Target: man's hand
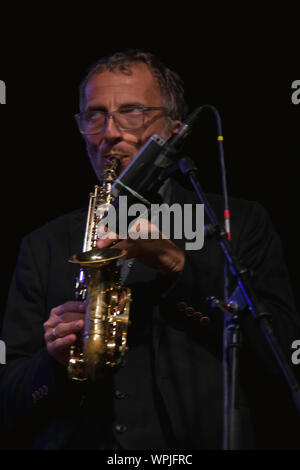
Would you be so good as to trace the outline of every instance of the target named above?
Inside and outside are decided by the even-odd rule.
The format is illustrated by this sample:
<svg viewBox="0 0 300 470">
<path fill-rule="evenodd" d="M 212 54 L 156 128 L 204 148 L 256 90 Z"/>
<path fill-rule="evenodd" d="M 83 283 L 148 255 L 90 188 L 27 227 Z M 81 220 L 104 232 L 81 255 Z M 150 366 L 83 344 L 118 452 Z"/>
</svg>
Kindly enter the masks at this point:
<svg viewBox="0 0 300 470">
<path fill-rule="evenodd" d="M 75 343 L 77 339 L 77 334 L 84 328 L 85 306 L 84 302 L 74 301 L 69 301 L 52 309 L 48 319 L 44 324 L 44 329 L 45 331 L 44 336 L 48 352 L 52 356 L 60 363 L 64 365 L 68 364 L 70 348 L 71 345 Z"/>
<path fill-rule="evenodd" d="M 105 238 L 98 240 L 97 245 L 100 249 L 111 247 L 127 250 L 124 259 L 136 258 L 144 264 L 157 269 L 168 275 L 177 275 L 181 273 L 184 267 L 185 261 L 185 252 L 182 250 L 170 240 L 164 237 L 163 234 L 148 221 L 142 224 L 144 226 L 140 229 L 143 230 L 146 238 L 131 239 L 129 231 L 128 238 L 124 240 L 120 240 L 116 234 L 108 233 L 105 234 Z M 140 225 L 139 223 L 135 228 L 135 232 L 139 231 Z M 152 234 L 156 232 L 156 239 L 151 238 L 151 232 Z"/>
</svg>

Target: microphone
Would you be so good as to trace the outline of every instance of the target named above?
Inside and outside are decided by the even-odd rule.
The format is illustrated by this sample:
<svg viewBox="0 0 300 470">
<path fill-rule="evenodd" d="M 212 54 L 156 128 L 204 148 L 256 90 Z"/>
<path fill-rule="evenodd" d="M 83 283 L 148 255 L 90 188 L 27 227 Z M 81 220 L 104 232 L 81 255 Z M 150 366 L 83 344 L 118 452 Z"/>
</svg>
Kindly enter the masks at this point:
<svg viewBox="0 0 300 470">
<path fill-rule="evenodd" d="M 203 108 L 201 105 L 191 113 L 182 124 L 175 134 L 173 134 L 166 142 L 162 137 L 157 134 L 152 135 L 133 160 L 115 181 L 111 190 L 112 195 L 116 198 L 114 205 L 118 205 L 117 198 L 122 195 L 126 195 L 131 199 L 138 199 L 150 206 L 150 202 L 147 199 L 160 187 L 168 175 L 167 169 L 174 163 L 174 157 L 177 153 L 183 141 L 191 131 L 191 129 Z"/>
<path fill-rule="evenodd" d="M 117 197 L 125 195 L 133 199 L 137 198 L 145 202 L 149 202 L 142 196 L 145 195 L 148 180 L 151 179 L 153 173 L 157 171 L 160 166 L 155 163 L 158 159 L 157 156 L 161 154 L 166 143 L 164 139 L 157 134 L 153 134 L 148 140 L 136 156 L 128 166 L 114 182 L 111 189 L 111 193 L 115 198 L 115 203 L 112 205 L 117 205 Z M 138 193 L 143 189 L 143 195 Z"/>
</svg>

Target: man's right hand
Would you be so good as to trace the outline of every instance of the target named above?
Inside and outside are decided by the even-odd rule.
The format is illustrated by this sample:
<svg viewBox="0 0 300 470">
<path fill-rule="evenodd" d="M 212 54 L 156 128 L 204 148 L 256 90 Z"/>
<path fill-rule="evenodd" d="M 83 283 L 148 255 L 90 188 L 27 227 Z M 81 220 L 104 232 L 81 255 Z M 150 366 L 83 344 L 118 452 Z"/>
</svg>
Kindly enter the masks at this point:
<svg viewBox="0 0 300 470">
<path fill-rule="evenodd" d="M 78 333 L 81 332 L 84 326 L 85 310 L 85 303 L 78 301 L 69 301 L 52 309 L 48 319 L 44 324 L 44 336 L 48 352 L 52 356 L 60 363 L 67 366 L 69 360 L 70 346 L 76 342 Z"/>
</svg>

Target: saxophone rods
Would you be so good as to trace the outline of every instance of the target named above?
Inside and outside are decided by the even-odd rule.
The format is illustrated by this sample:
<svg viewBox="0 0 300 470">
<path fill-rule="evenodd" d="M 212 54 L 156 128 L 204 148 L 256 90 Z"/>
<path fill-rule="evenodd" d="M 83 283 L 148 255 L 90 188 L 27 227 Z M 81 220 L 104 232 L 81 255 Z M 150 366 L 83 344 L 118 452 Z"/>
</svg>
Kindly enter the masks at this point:
<svg viewBox="0 0 300 470">
<path fill-rule="evenodd" d="M 75 293 L 76 300 L 86 300 L 86 309 L 84 333 L 70 349 L 70 357 L 68 367 L 68 374 L 71 379 L 82 381 L 88 379 L 94 381 L 99 377 L 103 376 L 108 367 L 114 367 L 120 363 L 127 350 L 127 333 L 131 296 L 130 289 L 120 285 L 120 265 L 119 260 L 126 252 L 115 248 L 101 250 L 96 246 L 97 240 L 97 227 L 107 212 L 114 199 L 111 193 L 111 186 L 115 178 L 119 162 L 117 158 L 111 157 L 106 163 L 103 171 L 102 186 L 95 186 L 94 193 L 90 194 L 89 206 L 83 246 L 83 252 L 73 255 L 69 261 L 80 265 L 80 273 L 76 282 Z"/>
</svg>

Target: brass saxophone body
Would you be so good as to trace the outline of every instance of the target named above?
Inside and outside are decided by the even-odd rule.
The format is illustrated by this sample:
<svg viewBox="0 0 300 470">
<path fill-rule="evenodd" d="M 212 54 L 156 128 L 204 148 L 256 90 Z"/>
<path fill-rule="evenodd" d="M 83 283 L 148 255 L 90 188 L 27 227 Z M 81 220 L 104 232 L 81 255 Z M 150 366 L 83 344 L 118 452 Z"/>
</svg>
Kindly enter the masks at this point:
<svg viewBox="0 0 300 470">
<path fill-rule="evenodd" d="M 93 381 L 102 376 L 107 368 L 116 366 L 120 363 L 127 350 L 127 333 L 131 295 L 130 289 L 120 285 L 120 275 L 121 267 L 119 261 L 126 251 L 112 248 L 102 250 L 96 247 L 98 225 L 103 219 L 113 201 L 113 197 L 111 193 L 111 186 L 117 176 L 119 162 L 117 158 L 112 157 L 105 163 L 102 179 L 102 186 L 95 186 L 94 193 L 90 193 L 90 199 L 83 248 L 83 252 L 73 255 L 69 261 L 80 265 L 80 270 L 75 289 L 75 298 L 86 302 L 85 325 L 83 335 L 79 336 L 75 345 L 71 346 L 68 370 L 69 378 L 82 381 L 88 379 Z"/>
</svg>

